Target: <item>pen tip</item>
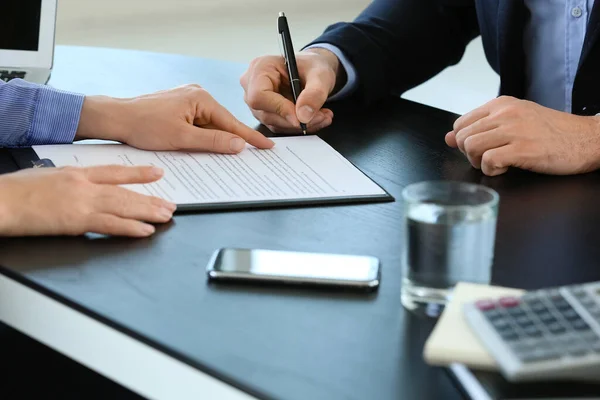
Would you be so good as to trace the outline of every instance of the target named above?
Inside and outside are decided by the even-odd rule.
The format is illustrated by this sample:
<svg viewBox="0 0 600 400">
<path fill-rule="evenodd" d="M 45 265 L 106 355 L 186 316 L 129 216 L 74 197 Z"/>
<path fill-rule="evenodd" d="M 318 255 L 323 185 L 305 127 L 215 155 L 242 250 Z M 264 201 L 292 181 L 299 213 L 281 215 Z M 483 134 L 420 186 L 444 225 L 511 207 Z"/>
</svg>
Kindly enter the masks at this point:
<svg viewBox="0 0 600 400">
<path fill-rule="evenodd" d="M 285 17 L 285 13 L 283 12 L 279 12 L 279 17 Z"/>
<path fill-rule="evenodd" d="M 306 135 L 307 133 L 307 131 L 305 130 L 303 130 L 303 134 Z"/>
</svg>

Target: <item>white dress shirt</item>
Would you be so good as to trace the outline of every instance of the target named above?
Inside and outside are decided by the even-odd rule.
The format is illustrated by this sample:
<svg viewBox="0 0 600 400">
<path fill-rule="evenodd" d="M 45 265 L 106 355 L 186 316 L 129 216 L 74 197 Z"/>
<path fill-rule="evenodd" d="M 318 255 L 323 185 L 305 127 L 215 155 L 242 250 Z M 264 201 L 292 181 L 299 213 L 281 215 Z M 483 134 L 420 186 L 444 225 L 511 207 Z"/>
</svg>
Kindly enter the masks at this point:
<svg viewBox="0 0 600 400">
<path fill-rule="evenodd" d="M 530 100 L 547 107 L 562 111 L 571 112 L 572 106 L 572 90 L 587 29 L 588 22 L 595 0 L 525 0 L 525 4 L 531 13 L 531 17 L 524 31 L 523 44 L 526 56 L 526 99 Z M 309 47 L 318 47 L 327 49 L 336 54 L 347 73 L 347 82 L 341 90 L 328 100 L 333 101 L 346 97 L 358 86 L 358 77 L 352 64 L 339 48 L 330 44 L 320 43 Z"/>
</svg>

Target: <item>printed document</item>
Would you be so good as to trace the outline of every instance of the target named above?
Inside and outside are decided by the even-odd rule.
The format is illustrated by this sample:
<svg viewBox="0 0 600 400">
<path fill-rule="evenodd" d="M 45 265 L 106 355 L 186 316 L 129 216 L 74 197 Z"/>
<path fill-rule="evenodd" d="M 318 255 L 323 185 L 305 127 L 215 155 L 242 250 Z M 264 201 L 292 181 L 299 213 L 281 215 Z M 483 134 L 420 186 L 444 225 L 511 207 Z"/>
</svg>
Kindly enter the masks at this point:
<svg viewBox="0 0 600 400">
<path fill-rule="evenodd" d="M 289 200 L 308 200 L 365 197 L 378 198 L 389 198 L 386 192 L 318 136 L 275 138 L 276 146 L 269 150 L 260 150 L 248 145 L 244 151 L 235 155 L 225 155 L 208 153 L 143 151 L 121 144 L 86 144 L 35 146 L 34 150 L 41 159 L 50 159 L 57 166 L 78 166 L 82 167 L 115 164 L 131 166 L 154 165 L 166 171 L 164 177 L 156 183 L 124 186 L 130 189 L 145 194 L 160 197 L 181 205 L 196 205 L 220 203 L 284 201 Z"/>
</svg>

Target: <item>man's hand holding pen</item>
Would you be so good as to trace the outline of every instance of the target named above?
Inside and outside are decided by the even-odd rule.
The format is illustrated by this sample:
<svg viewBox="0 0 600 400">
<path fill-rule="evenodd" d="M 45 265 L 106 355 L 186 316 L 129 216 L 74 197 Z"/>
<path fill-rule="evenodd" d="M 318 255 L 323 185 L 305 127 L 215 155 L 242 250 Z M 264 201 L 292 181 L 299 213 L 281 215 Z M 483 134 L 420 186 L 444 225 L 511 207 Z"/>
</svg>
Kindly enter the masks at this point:
<svg viewBox="0 0 600 400">
<path fill-rule="evenodd" d="M 267 56 L 258 58 L 252 61 L 249 68 L 240 80 L 245 92 L 244 99 L 251 109 L 254 116 L 271 130 L 276 133 L 302 133 L 301 123 L 305 124 L 309 133 L 313 133 L 331 125 L 333 118 L 333 112 L 329 109 L 323 107 L 328 97 L 335 90 L 341 67 L 338 58 L 328 50 L 320 48 L 313 48 L 305 50 L 295 55 L 295 63 L 297 67 L 297 75 L 303 87 L 300 93 L 294 96 L 289 69 L 290 63 L 284 58 L 293 56 L 293 48 L 290 41 L 283 42 L 285 56 Z M 290 67 L 293 76 L 296 73 Z"/>
<path fill-rule="evenodd" d="M 249 68 L 240 80 L 245 92 L 244 98 L 255 117 L 272 131 L 278 133 L 300 133 L 300 122 L 306 123 L 309 133 L 314 133 L 330 125 L 333 119 L 333 112 L 323 106 L 336 84 L 337 71 L 339 64 L 337 57 L 327 50 L 315 48 L 303 51 L 296 56 L 300 78 L 304 86 L 296 104 L 294 104 L 284 58 L 280 56 L 267 56 L 258 58 L 252 61 Z"/>
</svg>

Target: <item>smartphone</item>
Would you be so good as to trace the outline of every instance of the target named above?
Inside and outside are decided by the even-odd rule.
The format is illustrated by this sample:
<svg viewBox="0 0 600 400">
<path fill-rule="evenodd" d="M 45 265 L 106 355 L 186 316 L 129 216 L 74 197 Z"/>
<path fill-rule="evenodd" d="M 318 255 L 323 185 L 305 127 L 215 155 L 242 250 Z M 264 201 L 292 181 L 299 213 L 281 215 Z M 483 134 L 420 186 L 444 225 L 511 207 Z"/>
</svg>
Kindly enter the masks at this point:
<svg viewBox="0 0 600 400">
<path fill-rule="evenodd" d="M 377 288 L 381 279 L 380 268 L 380 263 L 377 258 L 366 256 L 342 255 L 251 249 L 243 249 L 223 248 L 215 252 L 207 268 L 207 273 L 210 280 L 224 281 L 228 280 L 243 281 L 253 281 L 270 283 L 303 284 L 357 288 L 372 290 Z"/>
</svg>

